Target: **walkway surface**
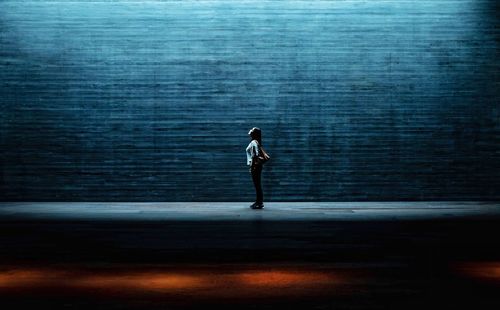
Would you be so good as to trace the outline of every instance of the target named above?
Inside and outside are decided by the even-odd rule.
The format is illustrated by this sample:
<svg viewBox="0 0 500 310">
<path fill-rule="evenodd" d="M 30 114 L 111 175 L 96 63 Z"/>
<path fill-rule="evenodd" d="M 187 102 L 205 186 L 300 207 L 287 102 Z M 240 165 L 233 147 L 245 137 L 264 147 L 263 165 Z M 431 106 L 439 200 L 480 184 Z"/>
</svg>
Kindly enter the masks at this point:
<svg viewBox="0 0 500 310">
<path fill-rule="evenodd" d="M 0 308 L 5 309 L 208 309 L 449 309 L 500 309 L 500 237 L 500 202 L 268 202 L 264 210 L 251 210 L 248 203 L 235 202 L 209 203 L 162 203 L 2 202 L 0 206 Z"/>
<path fill-rule="evenodd" d="M 270 220 L 274 221 L 287 220 L 335 221 L 378 220 L 442 219 L 475 216 L 500 216 L 500 202 L 270 202 L 265 204 L 265 208 L 261 210 L 253 210 L 248 207 L 250 203 L 234 202 L 156 202 L 152 203 L 112 202 L 1 202 L 0 207 L 0 217 L 5 220 L 13 217 L 29 219 L 85 219 L 118 220 L 199 220 L 203 221 L 224 220 L 236 221 L 241 220 Z"/>
</svg>

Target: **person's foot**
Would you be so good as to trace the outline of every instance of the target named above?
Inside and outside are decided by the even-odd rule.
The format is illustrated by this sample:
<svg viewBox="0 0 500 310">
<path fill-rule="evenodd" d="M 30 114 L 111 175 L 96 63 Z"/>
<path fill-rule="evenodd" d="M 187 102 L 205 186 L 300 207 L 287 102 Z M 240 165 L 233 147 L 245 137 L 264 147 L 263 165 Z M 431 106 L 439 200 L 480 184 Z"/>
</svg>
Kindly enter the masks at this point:
<svg viewBox="0 0 500 310">
<path fill-rule="evenodd" d="M 264 204 L 262 202 L 258 203 L 260 202 L 256 202 L 254 203 L 249 207 L 252 209 L 262 209 L 264 208 Z"/>
</svg>

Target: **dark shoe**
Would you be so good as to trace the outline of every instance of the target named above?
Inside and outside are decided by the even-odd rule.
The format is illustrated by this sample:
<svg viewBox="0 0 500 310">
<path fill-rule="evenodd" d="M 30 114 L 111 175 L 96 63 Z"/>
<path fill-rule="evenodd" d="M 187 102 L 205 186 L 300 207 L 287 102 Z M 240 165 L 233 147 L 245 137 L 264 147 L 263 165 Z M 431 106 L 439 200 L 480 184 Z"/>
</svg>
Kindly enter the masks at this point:
<svg viewBox="0 0 500 310">
<path fill-rule="evenodd" d="M 260 203 L 256 205 L 255 209 L 263 209 L 264 208 L 264 204 L 262 203 Z"/>
<path fill-rule="evenodd" d="M 251 205 L 250 204 L 250 208 L 253 209 L 257 209 L 258 205 L 258 204 L 259 203 L 255 202 Z"/>
</svg>

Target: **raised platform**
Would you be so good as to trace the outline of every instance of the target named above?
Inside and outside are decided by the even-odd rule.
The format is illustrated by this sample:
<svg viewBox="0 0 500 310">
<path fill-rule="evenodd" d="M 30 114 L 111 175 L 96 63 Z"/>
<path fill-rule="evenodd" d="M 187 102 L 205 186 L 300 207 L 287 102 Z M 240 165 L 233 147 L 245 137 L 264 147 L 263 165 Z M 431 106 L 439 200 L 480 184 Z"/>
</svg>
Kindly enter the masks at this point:
<svg viewBox="0 0 500 310">
<path fill-rule="evenodd" d="M 159 202 L 151 203 L 111 202 L 0 202 L 0 219 L 5 220 L 13 218 L 21 219 L 86 220 L 123 220 L 142 221 L 157 220 L 180 221 L 248 221 L 259 220 L 282 221 L 350 221 L 391 220 L 444 219 L 450 219 L 463 217 L 492 216 L 500 216 L 500 202 L 441 202 L 270 202 L 265 204 L 265 208 L 261 210 L 253 210 L 248 207 L 250 203 L 234 202 Z"/>
<path fill-rule="evenodd" d="M 43 307 L 54 309 L 203 309 L 209 307 L 228 309 L 421 309 L 425 308 L 500 309 L 498 290 L 500 282 L 500 203 L 490 202 L 267 202 L 264 210 L 251 210 L 248 203 L 136 203 L 0 202 L 0 299 L 5 309 L 14 309 Z"/>
</svg>

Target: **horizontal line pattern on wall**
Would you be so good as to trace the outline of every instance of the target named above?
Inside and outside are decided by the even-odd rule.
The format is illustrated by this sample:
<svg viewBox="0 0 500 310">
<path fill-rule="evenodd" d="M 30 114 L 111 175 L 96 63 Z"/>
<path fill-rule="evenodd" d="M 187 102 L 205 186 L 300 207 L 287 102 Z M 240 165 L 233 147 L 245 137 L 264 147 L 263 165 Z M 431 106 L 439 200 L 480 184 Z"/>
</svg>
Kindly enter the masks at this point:
<svg viewBox="0 0 500 310">
<path fill-rule="evenodd" d="M 255 125 L 263 129 L 263 144 L 272 157 L 263 174 L 265 200 L 500 200 L 499 62 L 499 7 L 496 1 L 455 0 L 411 1 L 381 1 L 0 1 L 0 94 L 1 200 L 193 201 L 251 201 L 254 195 L 245 155 L 249 129 Z"/>
</svg>

